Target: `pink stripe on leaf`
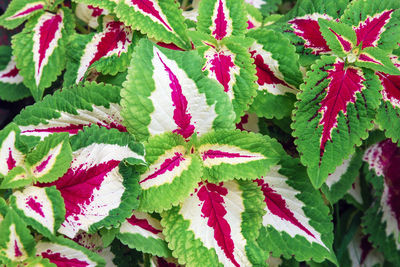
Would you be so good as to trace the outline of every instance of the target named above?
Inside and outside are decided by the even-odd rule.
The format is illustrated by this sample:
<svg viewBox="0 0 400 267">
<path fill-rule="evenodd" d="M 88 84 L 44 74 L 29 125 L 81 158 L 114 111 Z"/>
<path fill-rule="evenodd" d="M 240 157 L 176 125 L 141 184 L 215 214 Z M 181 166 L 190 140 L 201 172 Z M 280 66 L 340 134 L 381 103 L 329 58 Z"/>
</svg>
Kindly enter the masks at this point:
<svg viewBox="0 0 400 267">
<path fill-rule="evenodd" d="M 3 73 L 0 77 L 1 78 L 12 78 L 18 76 L 19 72 L 19 71 L 16 66 L 8 72 L 7 73 Z"/>
<path fill-rule="evenodd" d="M 155 228 L 151 225 L 149 223 L 146 219 L 140 219 L 136 217 L 134 216 L 136 215 L 132 215 L 131 217 L 126 220 L 132 225 L 135 226 L 139 226 L 139 227 L 152 233 L 157 235 L 158 234 L 162 232 L 161 230 Z"/>
<path fill-rule="evenodd" d="M 159 12 L 154 6 L 154 3 L 157 1 L 151 0 L 130 0 L 133 6 L 134 5 L 135 6 L 143 12 L 145 16 L 150 16 L 155 18 L 170 31 L 174 31 L 173 30 L 168 24 L 161 16 Z"/>
<path fill-rule="evenodd" d="M 222 151 L 218 150 L 206 150 L 202 155 L 202 159 L 204 160 L 208 159 L 221 158 L 251 158 L 255 156 L 246 155 L 243 155 L 239 153 L 235 153 Z"/>
<path fill-rule="evenodd" d="M 55 253 L 49 249 L 46 251 L 41 253 L 42 258 L 47 258 L 52 263 L 59 267 L 85 267 L 89 266 L 89 264 L 76 258 L 65 257 L 59 253 Z"/>
<path fill-rule="evenodd" d="M 364 53 L 361 53 L 358 58 L 359 61 L 362 61 L 376 64 L 383 65 L 382 63 L 376 60 Z"/>
<path fill-rule="evenodd" d="M 37 128 L 30 130 L 25 130 L 21 132 L 24 133 L 42 133 L 40 132 L 47 133 L 55 133 L 66 132 L 72 135 L 76 134 L 81 130 L 82 130 L 84 126 L 88 126 L 92 125 L 92 123 L 88 123 L 86 124 L 78 124 L 76 125 L 72 124 L 67 126 L 57 127 L 41 128 Z M 96 124 L 101 127 L 104 127 L 108 129 L 116 129 L 120 131 L 121 132 L 126 132 L 127 130 L 124 126 L 118 123 L 112 122 L 107 122 L 103 121 L 105 122 L 97 122 Z"/>
<path fill-rule="evenodd" d="M 376 72 L 380 80 L 383 87 L 383 90 L 381 91 L 382 97 L 383 95 L 383 100 L 388 101 L 390 101 L 392 105 L 394 108 L 399 107 L 400 109 L 400 75 L 389 75 L 382 72 Z"/>
<path fill-rule="evenodd" d="M 225 55 L 223 51 L 220 51 L 215 53 L 213 59 L 212 57 L 209 61 L 210 67 L 210 71 L 214 73 L 219 83 L 224 86 L 224 91 L 227 92 L 231 91 L 230 84 L 231 78 L 234 74 L 230 73 L 235 69 L 236 65 L 234 63 L 233 57 L 229 55 Z"/>
<path fill-rule="evenodd" d="M 7 166 L 9 171 L 15 167 L 16 167 L 16 161 L 13 157 L 11 148 L 9 148 L 9 152 L 8 155 L 9 153 L 7 160 Z"/>
<path fill-rule="evenodd" d="M 181 162 L 185 160 L 185 159 L 181 153 L 175 152 L 175 156 L 171 158 L 166 159 L 161 165 L 160 168 L 150 175 L 148 176 L 144 179 L 139 182 L 142 183 L 155 178 L 167 172 L 167 171 L 171 172 L 175 168 L 179 166 Z"/>
<path fill-rule="evenodd" d="M 26 203 L 26 208 L 30 208 L 31 209 L 41 216 L 41 217 L 45 218 L 45 214 L 44 214 L 42 209 L 43 205 L 40 202 L 36 201 L 37 197 L 36 196 L 34 197 L 28 197 L 28 199 Z"/>
<path fill-rule="evenodd" d="M 54 155 L 50 155 L 35 168 L 34 173 L 41 173 L 47 166 L 50 160 L 53 156 Z"/>
<path fill-rule="evenodd" d="M 32 6 L 27 9 L 17 13 L 14 15 L 6 19 L 8 20 L 12 19 L 16 19 L 20 17 L 24 17 L 29 14 L 33 12 L 38 10 L 43 9 L 44 5 L 43 4 L 39 4 Z"/>
<path fill-rule="evenodd" d="M 14 256 L 17 257 L 21 257 L 23 255 L 19 247 L 17 240 L 14 240 Z"/>
<path fill-rule="evenodd" d="M 222 0 L 218 0 L 218 6 L 215 20 L 213 22 L 215 26 L 215 30 L 212 33 L 216 40 L 222 40 L 227 34 L 227 30 L 228 24 L 224 8 L 224 1 Z"/>
<path fill-rule="evenodd" d="M 334 34 L 341 45 L 343 49 L 345 52 L 349 52 L 351 51 L 353 47 L 352 43 L 346 40 L 341 36 L 340 35 L 330 28 L 328 29 Z"/>
</svg>

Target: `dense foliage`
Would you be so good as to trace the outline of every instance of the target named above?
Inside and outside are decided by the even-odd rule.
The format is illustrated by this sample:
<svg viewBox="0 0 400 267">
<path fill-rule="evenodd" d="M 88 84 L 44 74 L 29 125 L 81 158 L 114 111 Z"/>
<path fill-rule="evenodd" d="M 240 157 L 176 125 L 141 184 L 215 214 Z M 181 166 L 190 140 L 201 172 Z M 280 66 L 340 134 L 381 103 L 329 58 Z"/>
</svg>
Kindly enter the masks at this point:
<svg viewBox="0 0 400 267">
<path fill-rule="evenodd" d="M 296 2 L 275 0 L 76 0 L 11 0 L 0 18 L 0 44 L 7 44 L 6 35 L 12 35 L 10 45 L 0 45 L 0 100 L 19 114 L 0 118 L 0 240 L 0 266 L 341 266 L 400 266 L 400 149 L 397 144 L 400 138 L 400 4 L 397 0 L 300 0 Z"/>
</svg>

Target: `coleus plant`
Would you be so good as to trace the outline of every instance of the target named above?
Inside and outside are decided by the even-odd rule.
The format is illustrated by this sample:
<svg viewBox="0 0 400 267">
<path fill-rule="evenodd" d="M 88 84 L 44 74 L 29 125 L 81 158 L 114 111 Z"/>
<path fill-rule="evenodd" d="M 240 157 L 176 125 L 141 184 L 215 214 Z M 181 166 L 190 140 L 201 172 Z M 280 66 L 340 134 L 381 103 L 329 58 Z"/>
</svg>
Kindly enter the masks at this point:
<svg viewBox="0 0 400 267">
<path fill-rule="evenodd" d="M 0 25 L 8 29 L 21 29 L 13 38 L 11 47 L 0 46 L 0 99 L 11 102 L 32 96 L 36 103 L 25 108 L 0 133 L 0 264 L 7 266 L 117 266 L 136 266 L 301 266 L 363 266 L 400 264 L 400 211 L 396 199 L 399 195 L 397 164 L 400 97 L 400 47 L 400 4 L 396 0 L 370 1 L 347 1 L 299 0 L 287 14 L 275 14 L 282 1 L 218 0 L 187 1 L 159 0 L 55 0 L 31 1 L 12 0 L 0 20 Z"/>
</svg>

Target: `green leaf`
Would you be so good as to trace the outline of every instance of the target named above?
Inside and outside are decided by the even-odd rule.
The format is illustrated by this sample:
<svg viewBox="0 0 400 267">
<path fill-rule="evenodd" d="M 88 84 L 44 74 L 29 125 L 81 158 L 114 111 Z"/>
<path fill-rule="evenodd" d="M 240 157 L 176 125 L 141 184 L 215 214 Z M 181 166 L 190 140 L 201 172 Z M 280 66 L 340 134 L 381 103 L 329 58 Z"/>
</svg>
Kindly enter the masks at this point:
<svg viewBox="0 0 400 267">
<path fill-rule="evenodd" d="M 321 32 L 329 47 L 335 55 L 340 57 L 344 57 L 348 55 L 356 45 L 356 35 L 353 28 L 343 23 L 339 23 L 337 22 L 324 19 L 319 19 L 318 22 Z"/>
<path fill-rule="evenodd" d="M 22 166 L 25 160 L 26 152 L 26 148 L 20 139 L 20 131 L 18 127 L 13 123 L 9 123 L 5 128 L 0 131 L 0 177 L 8 176 L 6 175 L 17 166 Z"/>
<path fill-rule="evenodd" d="M 191 47 L 186 31 L 186 26 L 184 22 L 184 18 L 182 15 L 182 11 L 179 7 L 179 3 L 172 0 L 151 0 L 144 3 L 134 0 L 130 0 L 126 1 L 120 1 L 115 9 L 115 12 L 121 21 L 130 26 L 136 30 L 140 30 L 143 34 L 147 34 L 148 37 L 167 43 L 173 43 L 184 49 L 190 49 Z"/>
<path fill-rule="evenodd" d="M 91 5 L 95 7 L 99 7 L 103 9 L 107 9 L 108 11 L 113 12 L 115 8 L 119 1 L 117 0 L 73 0 L 74 2 L 88 4 L 86 5 Z"/>
<path fill-rule="evenodd" d="M 34 182 L 32 176 L 28 175 L 26 168 L 22 166 L 18 166 L 16 167 L 15 167 L 10 171 L 8 173 L 4 178 L 0 186 L 1 189 L 8 189 L 19 188 L 30 184 Z"/>
<path fill-rule="evenodd" d="M 171 133 L 150 137 L 145 146 L 146 153 L 145 160 L 149 165 L 149 169 L 141 175 L 139 183 L 142 189 L 139 209 L 148 212 L 160 212 L 180 203 L 190 194 L 201 180 L 202 171 L 200 158 L 189 151 L 184 139 L 179 135 Z"/>
<path fill-rule="evenodd" d="M 400 75 L 400 71 L 393 63 L 390 59 L 388 53 L 383 50 L 379 48 L 373 47 L 367 47 L 362 50 L 359 55 L 355 63 L 356 66 L 363 67 L 371 69 L 375 71 L 380 71 L 392 75 Z"/>
<path fill-rule="evenodd" d="M 196 149 L 202 159 L 204 170 L 203 178 L 208 180 L 214 183 L 234 179 L 254 179 L 259 177 L 266 173 L 272 165 L 274 165 L 279 161 L 280 156 L 274 148 L 274 144 L 276 141 L 268 137 L 257 134 L 245 132 L 237 130 L 222 130 L 211 132 L 203 136 L 200 140 L 199 145 Z"/>
<path fill-rule="evenodd" d="M 17 27 L 21 24 L 26 20 L 35 14 L 46 8 L 48 5 L 45 1 L 33 0 L 12 0 L 9 5 L 6 11 L 0 18 L 0 25 L 8 29 L 13 29 Z"/>
</svg>

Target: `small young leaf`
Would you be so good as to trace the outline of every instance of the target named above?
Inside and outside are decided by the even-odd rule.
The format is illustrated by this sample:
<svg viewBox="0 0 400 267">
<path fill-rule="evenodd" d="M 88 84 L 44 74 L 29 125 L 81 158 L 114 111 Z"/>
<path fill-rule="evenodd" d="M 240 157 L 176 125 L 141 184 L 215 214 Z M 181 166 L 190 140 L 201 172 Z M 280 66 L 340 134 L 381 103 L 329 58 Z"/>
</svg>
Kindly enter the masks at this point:
<svg viewBox="0 0 400 267">
<path fill-rule="evenodd" d="M 12 123 L 0 131 L 0 176 L 5 176 L 13 169 L 18 166 L 21 166 L 25 160 L 25 154 L 22 150 L 23 150 L 20 145 L 19 140 L 20 131 L 16 125 Z"/>
</svg>

